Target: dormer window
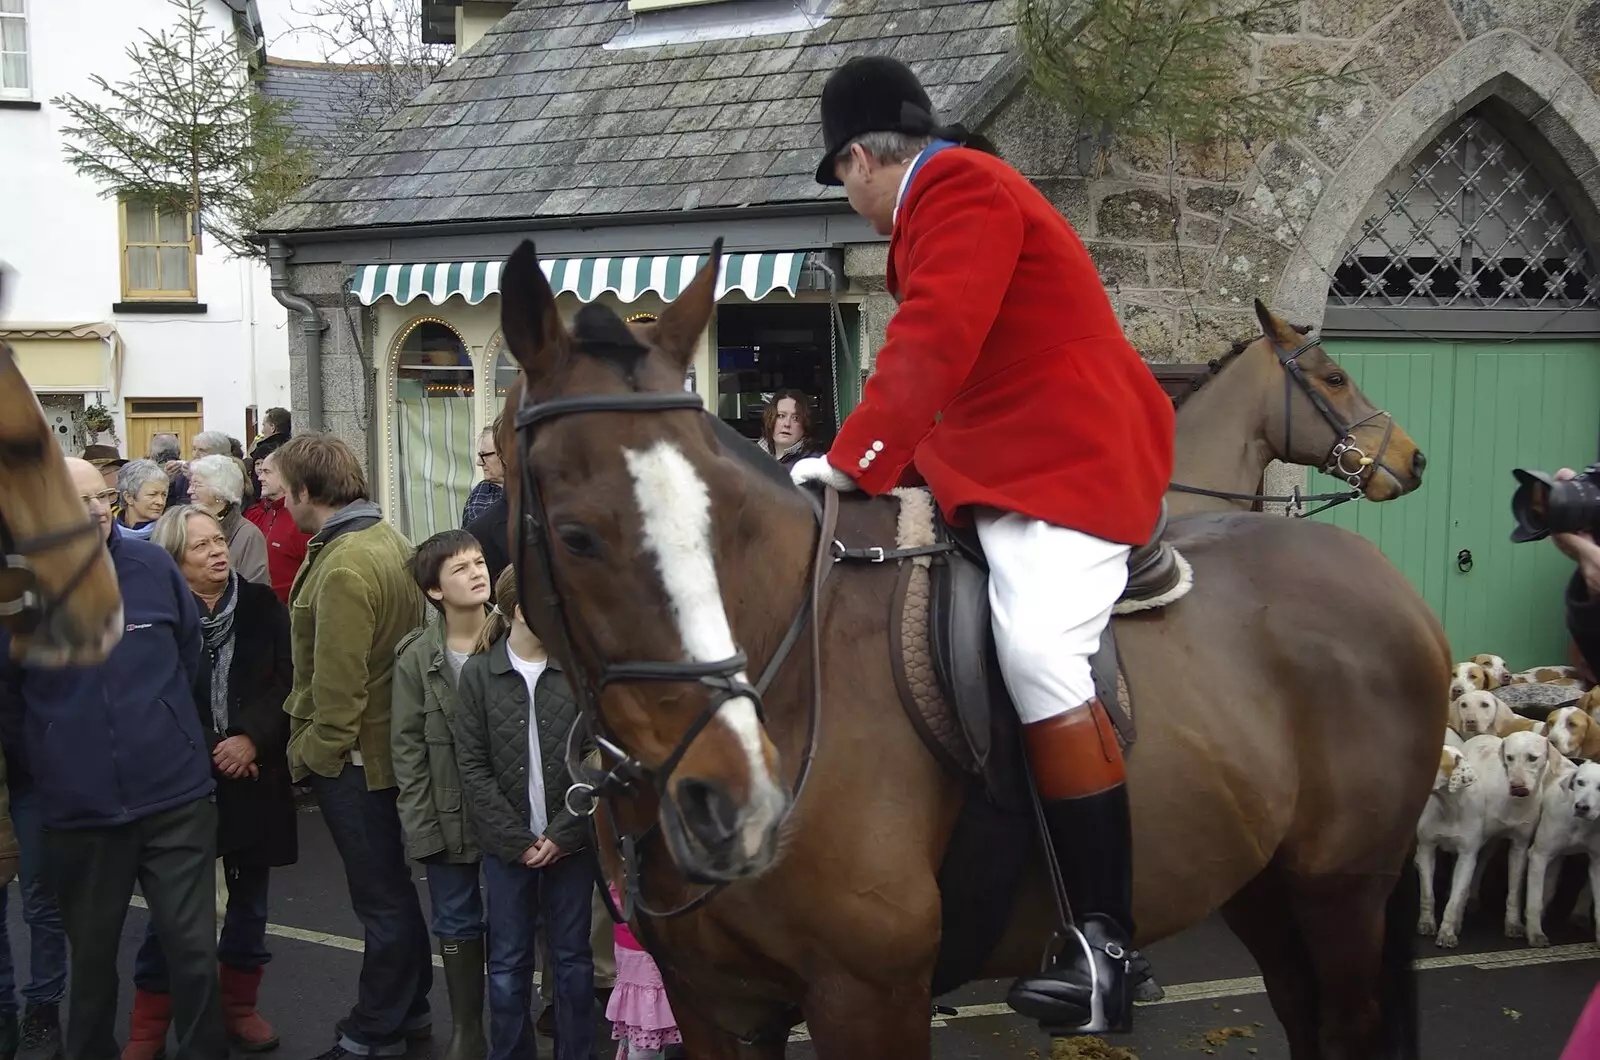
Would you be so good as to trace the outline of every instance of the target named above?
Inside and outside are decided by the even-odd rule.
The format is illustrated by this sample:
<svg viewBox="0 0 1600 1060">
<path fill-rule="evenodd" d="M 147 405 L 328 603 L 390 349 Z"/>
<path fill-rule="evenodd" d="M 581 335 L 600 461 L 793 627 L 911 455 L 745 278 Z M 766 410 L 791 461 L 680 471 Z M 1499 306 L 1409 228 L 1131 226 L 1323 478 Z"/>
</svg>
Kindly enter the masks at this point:
<svg viewBox="0 0 1600 1060">
<path fill-rule="evenodd" d="M 833 0 L 629 0 L 630 21 L 604 48 L 619 49 L 700 43 L 719 40 L 807 32 L 825 24 Z"/>
</svg>

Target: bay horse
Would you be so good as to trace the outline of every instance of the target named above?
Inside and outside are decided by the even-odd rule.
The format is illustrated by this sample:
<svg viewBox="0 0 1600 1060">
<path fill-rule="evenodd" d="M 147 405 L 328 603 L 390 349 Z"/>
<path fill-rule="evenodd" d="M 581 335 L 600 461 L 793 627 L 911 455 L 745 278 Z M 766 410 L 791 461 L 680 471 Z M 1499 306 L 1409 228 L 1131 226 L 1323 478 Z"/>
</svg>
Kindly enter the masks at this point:
<svg viewBox="0 0 1600 1060">
<path fill-rule="evenodd" d="M 613 771 L 636 782 L 601 799 L 595 816 L 601 866 L 625 894 L 640 896 L 630 922 L 657 959 L 689 1054 L 697 1060 L 774 1060 L 785 1055 L 789 1026 L 803 1016 L 819 1058 L 930 1057 L 931 981 L 941 942 L 940 869 L 968 784 L 939 765 L 902 710 L 891 669 L 888 629 L 893 563 L 813 575 L 832 567 L 813 502 L 774 462 L 758 462 L 681 384 L 712 311 L 721 248 L 656 323 L 632 327 L 596 305 L 565 326 L 531 243 L 521 244 L 502 273 L 502 331 L 523 372 L 504 409 L 512 535 L 525 617 L 567 669 Z M 1450 659 L 1442 628 L 1422 600 L 1369 541 L 1328 525 L 1232 511 L 1174 521 L 1168 533 L 1195 569 L 1194 590 L 1165 609 L 1116 619 L 1120 649 L 1143 733 L 1129 760 L 1135 841 L 1135 913 L 1141 947 L 1221 912 L 1256 958 L 1296 1060 L 1351 1060 L 1418 1055 L 1407 947 L 1416 915 L 1390 902 L 1436 769 Z M 1033 970 L 1058 921 L 1038 850 L 1005 930 L 974 979 Z M 848 501 L 856 534 L 893 544 L 893 501 Z M 1264 340 L 1292 349 L 1300 336 L 1263 310 Z"/>
<path fill-rule="evenodd" d="M 87 513 L 35 395 L 23 377 L 10 347 L 0 340 L 0 627 L 10 634 L 10 657 L 17 662 L 46 667 L 90 665 L 104 661 L 123 633 L 122 601 L 100 524 Z"/>
<path fill-rule="evenodd" d="M 1393 500 L 1415 489 L 1426 469 L 1426 457 L 1388 414 L 1374 407 L 1344 370 L 1312 339 L 1308 340 L 1296 328 L 1293 342 L 1286 345 L 1257 339 L 1237 342 L 1200 377 L 1178 411 L 1173 487 L 1167 496 L 1169 515 L 1248 509 L 1259 499 L 1266 467 L 1274 460 L 1311 467 L 1343 483 L 1345 496 L 1363 495 L 1373 501 Z M 1375 454 L 1372 466 L 1359 463 L 1368 450 Z M 1346 438 L 1356 440 L 1356 447 L 1339 448 Z M 1258 300 L 1257 317 L 1270 315 Z"/>
</svg>

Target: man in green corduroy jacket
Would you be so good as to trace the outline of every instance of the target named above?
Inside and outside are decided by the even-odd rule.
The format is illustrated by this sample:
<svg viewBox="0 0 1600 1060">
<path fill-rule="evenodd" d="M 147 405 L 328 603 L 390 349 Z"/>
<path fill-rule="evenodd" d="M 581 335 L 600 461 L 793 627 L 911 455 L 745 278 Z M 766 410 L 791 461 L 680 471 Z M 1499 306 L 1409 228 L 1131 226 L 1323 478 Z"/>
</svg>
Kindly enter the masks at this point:
<svg viewBox="0 0 1600 1060">
<path fill-rule="evenodd" d="M 310 538 L 305 559 L 290 591 L 291 639 L 296 683 L 284 708 L 292 719 L 288 756 L 294 780 L 308 779 L 344 865 L 352 905 L 363 926 L 366 941 L 358 1004 L 338 1026 L 337 1044 L 318 1060 L 401 1056 L 409 1038 L 430 1028 L 431 944 L 405 854 L 391 754 L 391 691 L 396 645 L 424 619 L 424 600 L 406 565 L 413 549 L 369 499 L 359 460 L 345 443 L 330 435 L 300 435 L 285 443 L 273 456 L 290 516 Z"/>
</svg>

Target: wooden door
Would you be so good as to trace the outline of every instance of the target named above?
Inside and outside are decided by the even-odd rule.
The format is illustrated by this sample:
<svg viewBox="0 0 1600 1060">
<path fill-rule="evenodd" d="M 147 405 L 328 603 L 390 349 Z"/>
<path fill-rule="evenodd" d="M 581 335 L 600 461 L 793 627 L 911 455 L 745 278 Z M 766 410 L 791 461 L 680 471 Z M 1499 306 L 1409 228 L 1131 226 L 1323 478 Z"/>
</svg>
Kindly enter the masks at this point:
<svg viewBox="0 0 1600 1060">
<path fill-rule="evenodd" d="M 1323 518 L 1372 538 L 1415 585 L 1443 621 L 1457 660 L 1482 652 L 1504 656 L 1514 669 L 1563 662 L 1567 659 L 1563 593 L 1573 565 L 1549 543 L 1511 544 L 1512 467 L 1581 467 L 1594 460 L 1600 437 L 1600 343 L 1588 341 L 1447 342 L 1385 339 L 1329 341 L 1327 348 L 1376 405 L 1389 409 L 1429 457 L 1423 488 L 1393 503 L 1344 505 Z"/>
<path fill-rule="evenodd" d="M 202 411 L 200 399 L 126 399 L 125 404 L 126 454 L 129 458 L 141 458 L 148 455 L 151 440 L 156 434 L 168 433 L 177 434 L 183 459 L 188 461 L 192 457 L 191 446 L 193 437 L 202 430 Z"/>
</svg>

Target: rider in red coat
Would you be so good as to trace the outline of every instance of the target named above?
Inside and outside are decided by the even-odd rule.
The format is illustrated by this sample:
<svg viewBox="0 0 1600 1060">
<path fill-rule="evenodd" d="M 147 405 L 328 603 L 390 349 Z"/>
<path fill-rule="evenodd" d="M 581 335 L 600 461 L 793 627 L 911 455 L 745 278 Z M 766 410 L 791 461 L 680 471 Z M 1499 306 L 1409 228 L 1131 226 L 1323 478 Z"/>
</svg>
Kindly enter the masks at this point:
<svg viewBox="0 0 1600 1060">
<path fill-rule="evenodd" d="M 975 523 L 991 567 L 990 598 L 1001 668 L 1023 724 L 1029 758 L 1078 929 L 1052 968 L 1012 985 L 1009 1003 L 1059 1034 L 1125 1030 L 1131 1025 L 1131 838 L 1123 759 L 1104 707 L 1097 701 L 1089 662 L 1126 582 L 1129 547 L 1144 544 L 1154 531 L 1173 465 L 1174 414 L 1171 402 L 1122 332 L 1093 263 L 1071 226 L 1028 181 L 960 127 L 941 127 L 913 73 L 897 61 L 875 57 L 852 60 L 830 78 L 821 100 L 826 151 L 816 174 L 821 184 L 843 184 L 852 207 L 890 239 L 888 284 L 900 303 L 861 403 L 843 425 L 829 454 L 797 462 L 792 477 L 879 495 L 914 475 L 925 481 L 949 520 Z"/>
</svg>

